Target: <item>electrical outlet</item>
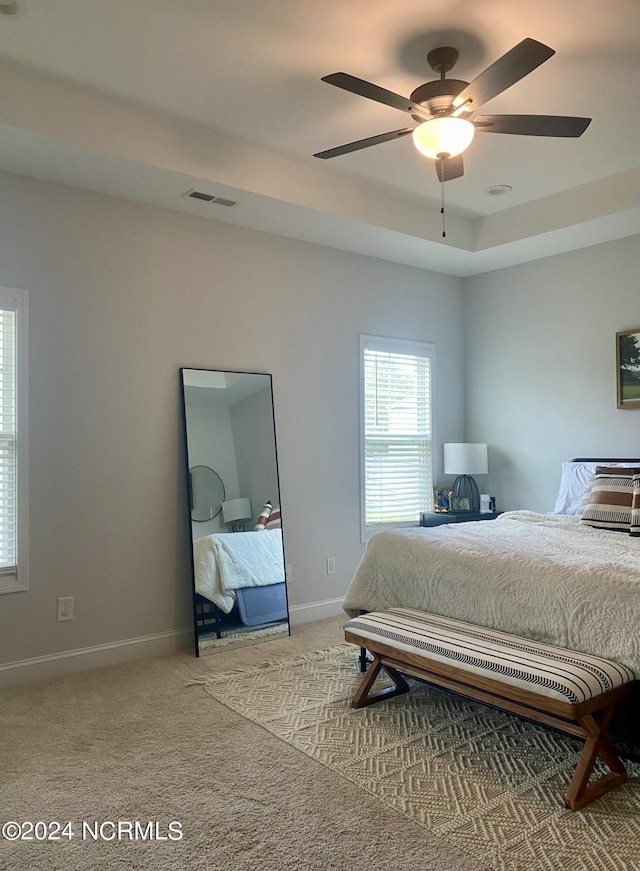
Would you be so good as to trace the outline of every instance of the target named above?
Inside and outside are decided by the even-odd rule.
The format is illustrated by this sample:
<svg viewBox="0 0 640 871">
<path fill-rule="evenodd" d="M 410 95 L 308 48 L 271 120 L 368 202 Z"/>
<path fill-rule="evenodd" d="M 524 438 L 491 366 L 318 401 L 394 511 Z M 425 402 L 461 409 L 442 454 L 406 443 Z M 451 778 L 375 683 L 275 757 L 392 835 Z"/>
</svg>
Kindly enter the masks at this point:
<svg viewBox="0 0 640 871">
<path fill-rule="evenodd" d="M 335 557 L 328 557 L 327 560 L 327 573 L 328 575 L 336 573 L 335 572 Z"/>
<path fill-rule="evenodd" d="M 60 622 L 69 621 L 73 619 L 73 610 L 74 602 L 73 597 L 61 597 L 57 599 L 57 621 Z"/>
</svg>

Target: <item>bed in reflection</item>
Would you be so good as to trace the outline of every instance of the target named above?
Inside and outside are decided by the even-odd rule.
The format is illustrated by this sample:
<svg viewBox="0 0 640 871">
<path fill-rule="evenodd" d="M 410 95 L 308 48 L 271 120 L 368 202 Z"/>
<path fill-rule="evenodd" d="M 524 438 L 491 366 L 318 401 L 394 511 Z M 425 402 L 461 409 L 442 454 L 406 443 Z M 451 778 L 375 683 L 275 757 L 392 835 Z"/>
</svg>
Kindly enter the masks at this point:
<svg viewBox="0 0 640 871">
<path fill-rule="evenodd" d="M 198 613 L 204 628 L 208 627 L 221 632 L 224 627 L 240 624 L 246 628 L 286 621 L 287 611 L 281 528 L 258 531 L 213 534 L 195 540 L 193 546 L 196 594 L 200 597 Z"/>
</svg>

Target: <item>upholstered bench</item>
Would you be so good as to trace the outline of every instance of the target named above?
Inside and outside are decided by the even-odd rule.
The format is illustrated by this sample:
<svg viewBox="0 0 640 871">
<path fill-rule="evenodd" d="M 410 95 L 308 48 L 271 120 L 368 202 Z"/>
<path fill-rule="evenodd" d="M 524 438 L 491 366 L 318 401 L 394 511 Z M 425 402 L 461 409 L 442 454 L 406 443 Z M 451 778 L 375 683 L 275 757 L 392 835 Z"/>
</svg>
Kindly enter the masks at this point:
<svg viewBox="0 0 640 871">
<path fill-rule="evenodd" d="M 629 693 L 636 676 L 629 668 L 607 660 L 421 611 L 398 608 L 384 611 L 367 613 L 349 620 L 345 626 L 345 639 L 365 648 L 373 655 L 373 661 L 356 692 L 352 704 L 357 708 L 409 691 L 409 686 L 403 675 L 412 676 L 585 739 L 584 748 L 576 766 L 565 797 L 566 807 L 577 810 L 625 782 L 627 775 L 623 764 L 605 736 L 616 702 Z M 372 693 L 372 688 L 381 668 L 387 672 L 394 685 Z M 611 770 L 589 786 L 589 780 L 598 756 Z"/>
</svg>

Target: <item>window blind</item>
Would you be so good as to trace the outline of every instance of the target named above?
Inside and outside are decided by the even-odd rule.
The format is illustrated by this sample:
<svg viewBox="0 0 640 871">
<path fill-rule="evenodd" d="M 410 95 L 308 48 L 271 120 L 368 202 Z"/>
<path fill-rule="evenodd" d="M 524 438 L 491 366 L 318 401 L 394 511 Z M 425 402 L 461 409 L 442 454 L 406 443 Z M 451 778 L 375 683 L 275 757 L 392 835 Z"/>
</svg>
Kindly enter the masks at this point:
<svg viewBox="0 0 640 871">
<path fill-rule="evenodd" d="M 433 504 L 432 478 L 431 387 L 431 355 L 429 346 L 398 342 L 396 350 L 390 340 L 377 342 L 371 337 L 365 343 L 363 351 L 363 399 L 364 503 L 365 525 L 417 523 L 421 511 L 431 510 Z M 407 344 L 418 350 L 405 351 Z"/>
<path fill-rule="evenodd" d="M 17 498 L 16 449 L 16 311 L 5 307 L 0 307 L 0 573 L 15 573 L 17 562 Z"/>
</svg>

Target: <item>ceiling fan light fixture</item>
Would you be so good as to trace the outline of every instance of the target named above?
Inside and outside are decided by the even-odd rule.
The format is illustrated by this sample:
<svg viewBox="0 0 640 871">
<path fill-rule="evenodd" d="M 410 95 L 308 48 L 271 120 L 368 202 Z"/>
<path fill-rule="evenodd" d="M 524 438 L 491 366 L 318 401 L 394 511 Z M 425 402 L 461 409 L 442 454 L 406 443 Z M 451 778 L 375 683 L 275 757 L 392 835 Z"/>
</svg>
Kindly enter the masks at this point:
<svg viewBox="0 0 640 871">
<path fill-rule="evenodd" d="M 474 137 L 475 129 L 472 123 L 464 119 L 448 116 L 431 119 L 420 124 L 413 130 L 413 140 L 417 149 L 426 156 L 434 159 L 440 157 L 453 157 L 462 153 L 470 144 Z"/>
</svg>

